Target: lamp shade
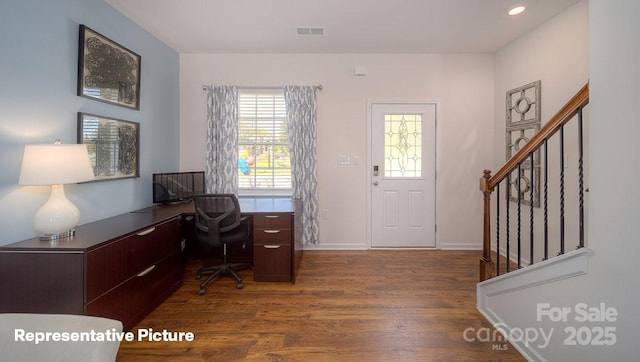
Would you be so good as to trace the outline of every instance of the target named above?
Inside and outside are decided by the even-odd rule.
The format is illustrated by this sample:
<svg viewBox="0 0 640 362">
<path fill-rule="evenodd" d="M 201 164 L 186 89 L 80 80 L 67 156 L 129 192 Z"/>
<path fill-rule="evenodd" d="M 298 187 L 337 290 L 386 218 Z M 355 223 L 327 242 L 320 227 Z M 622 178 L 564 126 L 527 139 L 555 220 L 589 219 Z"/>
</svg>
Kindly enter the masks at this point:
<svg viewBox="0 0 640 362">
<path fill-rule="evenodd" d="M 82 144 L 38 144 L 25 146 L 21 170 L 19 180 L 19 184 L 24 185 L 60 185 L 88 181 L 95 178 L 89 157 L 86 145 Z"/>
</svg>

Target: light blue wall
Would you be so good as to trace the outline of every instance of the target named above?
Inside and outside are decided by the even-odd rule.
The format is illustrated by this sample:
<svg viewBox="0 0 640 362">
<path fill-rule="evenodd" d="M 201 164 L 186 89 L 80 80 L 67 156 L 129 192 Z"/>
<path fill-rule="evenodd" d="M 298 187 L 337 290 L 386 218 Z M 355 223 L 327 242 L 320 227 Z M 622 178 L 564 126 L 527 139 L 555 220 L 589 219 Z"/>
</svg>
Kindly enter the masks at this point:
<svg viewBox="0 0 640 362">
<path fill-rule="evenodd" d="M 77 112 L 84 112 L 128 120 L 140 123 L 140 178 L 107 181 L 65 186 L 67 197 L 80 208 L 82 224 L 148 206 L 151 202 L 151 174 L 155 172 L 179 170 L 179 55 L 101 0 L 3 0 L 0 4 L 0 245 L 36 236 L 31 224 L 35 213 L 49 196 L 49 187 L 17 185 L 24 145 L 34 143 L 48 143 L 59 137 L 65 143 L 76 143 Z M 141 55 L 141 103 L 139 111 L 76 96 L 79 23 L 85 25 Z"/>
</svg>

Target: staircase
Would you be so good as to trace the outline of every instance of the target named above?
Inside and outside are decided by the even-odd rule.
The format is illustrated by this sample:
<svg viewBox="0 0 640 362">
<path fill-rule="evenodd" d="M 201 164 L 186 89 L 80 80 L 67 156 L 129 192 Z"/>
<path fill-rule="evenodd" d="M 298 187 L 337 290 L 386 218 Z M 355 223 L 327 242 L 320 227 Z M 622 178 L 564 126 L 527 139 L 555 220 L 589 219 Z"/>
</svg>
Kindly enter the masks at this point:
<svg viewBox="0 0 640 362">
<path fill-rule="evenodd" d="M 509 160 L 494 174 L 486 169 L 480 180 L 480 188 L 484 197 L 483 232 L 483 253 L 479 264 L 480 282 L 477 286 L 477 308 L 507 340 L 528 360 L 545 361 L 545 357 L 541 354 L 547 347 L 541 333 L 533 338 L 528 334 L 522 337 L 517 332 L 552 331 L 558 325 L 539 323 L 531 316 L 544 301 L 535 296 L 542 291 L 562 289 L 568 279 L 587 274 L 589 258 L 593 252 L 587 248 L 586 222 L 588 173 L 586 167 L 587 150 L 584 146 L 587 142 L 588 135 L 583 130 L 589 97 L 588 83 L 579 91 Z M 534 165 L 539 165 L 539 175 L 534 177 Z M 534 192 L 538 192 L 540 202 L 534 202 Z M 526 176 L 526 187 L 523 187 L 523 176 Z"/>
<path fill-rule="evenodd" d="M 557 113 L 509 160 L 494 174 L 488 169 L 480 179 L 480 189 L 484 196 L 483 237 L 483 254 L 480 260 L 480 281 L 517 270 L 585 246 L 585 192 L 586 177 L 585 166 L 585 133 L 583 129 L 583 115 L 589 100 L 589 88 L 587 84 Z M 538 182 L 541 200 L 537 208 L 534 202 L 534 182 Z M 540 177 L 534 177 L 534 168 L 526 165 L 533 165 L 535 154 L 540 166 Z M 526 178 L 526 188 L 521 180 Z"/>
</svg>

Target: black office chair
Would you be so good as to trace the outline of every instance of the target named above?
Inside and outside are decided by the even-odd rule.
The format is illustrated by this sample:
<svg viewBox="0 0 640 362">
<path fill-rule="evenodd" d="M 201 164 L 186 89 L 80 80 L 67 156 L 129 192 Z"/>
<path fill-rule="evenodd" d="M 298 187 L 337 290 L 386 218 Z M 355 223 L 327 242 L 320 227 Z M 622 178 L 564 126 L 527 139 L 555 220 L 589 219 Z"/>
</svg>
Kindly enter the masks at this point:
<svg viewBox="0 0 640 362">
<path fill-rule="evenodd" d="M 216 248 L 222 247 L 223 264 L 207 266 L 198 269 L 196 276 L 197 280 L 204 274 L 212 273 L 200 286 L 199 294 L 204 295 L 208 284 L 222 275 L 230 274 L 236 279 L 238 290 L 243 287 L 242 278 L 238 275 L 237 271 L 253 267 L 251 263 L 227 263 L 227 245 L 233 243 L 242 243 L 242 247 L 246 247 L 246 242 L 250 239 L 252 227 L 251 218 L 241 217 L 240 206 L 237 197 L 233 194 L 207 194 L 193 196 L 195 211 L 195 234 L 200 243 L 202 251 L 209 254 Z"/>
</svg>

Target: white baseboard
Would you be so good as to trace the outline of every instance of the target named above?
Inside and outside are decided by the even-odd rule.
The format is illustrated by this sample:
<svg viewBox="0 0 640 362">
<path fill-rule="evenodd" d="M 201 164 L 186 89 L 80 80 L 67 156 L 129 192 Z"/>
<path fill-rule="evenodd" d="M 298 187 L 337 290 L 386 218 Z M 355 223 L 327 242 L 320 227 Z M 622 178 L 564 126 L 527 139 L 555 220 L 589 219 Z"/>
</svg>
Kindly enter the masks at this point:
<svg viewBox="0 0 640 362">
<path fill-rule="evenodd" d="M 482 250 L 483 247 L 482 244 L 474 243 L 437 243 L 437 248 L 441 249 L 442 250 Z"/>
<path fill-rule="evenodd" d="M 326 251 L 333 250 L 367 250 L 367 243 L 326 243 L 322 242 L 324 243 L 316 244 L 304 245 L 303 250 L 328 250 Z"/>
<path fill-rule="evenodd" d="M 393 250 L 398 249 L 408 249 L 425 250 L 429 249 L 450 250 L 482 250 L 482 245 L 474 243 L 447 243 L 437 244 L 436 247 L 424 248 L 369 248 L 366 242 L 364 243 L 331 243 L 323 242 L 319 244 L 304 245 L 303 250 L 361 250 L 376 249 L 380 250 L 385 249 Z"/>
</svg>

